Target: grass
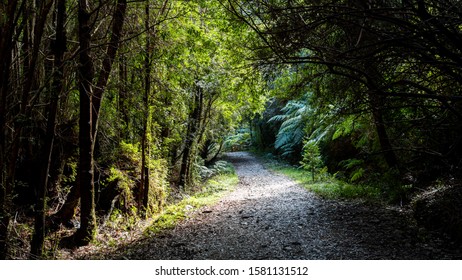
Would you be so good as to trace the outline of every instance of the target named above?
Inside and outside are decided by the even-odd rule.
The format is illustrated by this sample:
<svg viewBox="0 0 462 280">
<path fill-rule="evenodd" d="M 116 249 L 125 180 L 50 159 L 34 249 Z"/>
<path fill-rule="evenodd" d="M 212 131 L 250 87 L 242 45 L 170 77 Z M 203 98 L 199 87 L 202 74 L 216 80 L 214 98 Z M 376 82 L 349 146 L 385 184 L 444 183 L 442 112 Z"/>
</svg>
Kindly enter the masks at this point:
<svg viewBox="0 0 462 280">
<path fill-rule="evenodd" d="M 145 231 L 147 235 L 160 233 L 164 230 L 174 228 L 176 224 L 183 220 L 195 211 L 205 206 L 215 204 L 226 194 L 233 190 L 238 182 L 238 178 L 234 171 L 231 173 L 218 175 L 213 177 L 206 182 L 201 191 L 194 194 L 183 199 L 177 203 L 168 206 L 159 214 L 155 217 L 152 223 Z"/>
<path fill-rule="evenodd" d="M 53 252 L 53 258 L 64 259 L 83 259 L 87 258 L 96 259 L 105 259 L 114 252 L 119 252 L 125 250 L 126 246 L 131 244 L 142 237 L 160 233 L 164 230 L 172 228 L 187 217 L 193 215 L 201 208 L 207 205 L 211 205 L 217 202 L 226 194 L 233 190 L 238 183 L 238 179 L 233 167 L 230 163 L 222 166 L 217 169 L 215 175 L 207 180 L 201 187 L 196 187 L 196 192 L 188 195 L 185 194 L 183 200 L 176 202 L 172 202 L 166 206 L 162 212 L 146 220 L 140 220 L 136 214 L 127 217 L 114 211 L 114 218 L 109 220 L 107 225 L 100 229 L 98 237 L 91 245 L 75 250 L 70 253 L 66 250 L 60 250 L 57 252 Z"/>
<path fill-rule="evenodd" d="M 367 201 L 376 202 L 380 200 L 382 195 L 380 189 L 365 185 L 351 184 L 337 179 L 333 176 L 326 173 L 317 176 L 316 180 L 313 182 L 311 173 L 301 168 L 287 164 L 271 158 L 260 156 L 266 167 L 273 171 L 287 176 L 308 190 L 313 192 L 322 197 L 332 199 L 362 199 Z M 169 205 L 159 214 L 154 218 L 152 224 L 144 230 L 147 235 L 160 233 L 164 230 L 174 228 L 177 224 L 202 207 L 215 204 L 222 197 L 227 193 L 233 190 L 238 181 L 237 175 L 233 172 L 215 176 L 208 180 L 203 187 L 201 191 L 189 196 L 174 204 Z"/>
<path fill-rule="evenodd" d="M 315 181 L 312 180 L 312 174 L 304 169 L 281 162 L 274 159 L 270 159 L 263 157 L 263 161 L 266 167 L 273 171 L 287 176 L 308 190 L 311 191 L 324 198 L 335 199 L 361 199 L 373 202 L 378 202 L 381 198 L 382 194 L 379 188 L 366 185 L 351 184 L 340 180 L 325 172 L 319 175 L 315 176 Z"/>
</svg>

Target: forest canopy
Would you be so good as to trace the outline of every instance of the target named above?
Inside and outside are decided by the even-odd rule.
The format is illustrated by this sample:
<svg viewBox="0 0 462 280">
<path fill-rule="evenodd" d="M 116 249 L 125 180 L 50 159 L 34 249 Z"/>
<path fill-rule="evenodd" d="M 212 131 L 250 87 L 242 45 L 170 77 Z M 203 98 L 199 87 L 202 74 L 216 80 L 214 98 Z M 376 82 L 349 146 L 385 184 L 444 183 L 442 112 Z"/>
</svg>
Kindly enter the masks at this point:
<svg viewBox="0 0 462 280">
<path fill-rule="evenodd" d="M 228 7 L 235 15 L 250 26 L 258 34 L 262 42 L 257 53 L 261 61 L 275 66 L 276 71 L 271 70 L 271 81 L 278 98 L 286 104 L 283 110 L 286 118 L 292 119 L 297 116 L 304 118 L 306 143 L 316 142 L 325 152 L 326 160 L 335 165 L 354 156 L 362 163 L 362 168 L 381 171 L 395 169 L 398 175 L 410 177 L 414 180 L 422 177 L 435 178 L 445 174 L 450 177 L 460 174 L 461 84 L 461 17 L 462 7 L 459 1 L 236 1 L 229 0 Z M 300 137 L 296 137 L 282 145 L 283 139 L 277 138 L 276 147 L 284 154 L 291 144 L 301 145 Z M 350 154 L 334 159 L 340 153 L 339 149 L 350 150 Z M 283 124 L 281 137 L 286 136 L 287 124 Z M 305 105 L 303 110 L 294 108 Z"/>
</svg>

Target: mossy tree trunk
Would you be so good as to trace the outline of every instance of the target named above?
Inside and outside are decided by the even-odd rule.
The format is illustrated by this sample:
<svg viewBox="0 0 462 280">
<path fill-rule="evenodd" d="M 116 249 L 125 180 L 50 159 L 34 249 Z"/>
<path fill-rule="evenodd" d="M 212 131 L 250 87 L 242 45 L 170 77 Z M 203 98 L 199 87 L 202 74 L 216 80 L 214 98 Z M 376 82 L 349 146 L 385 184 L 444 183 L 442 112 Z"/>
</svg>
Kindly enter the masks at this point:
<svg viewBox="0 0 462 280">
<path fill-rule="evenodd" d="M 143 127 L 141 142 L 141 177 L 140 196 L 141 214 L 145 216 L 148 210 L 149 198 L 149 180 L 150 182 L 149 173 L 149 141 L 148 137 L 149 131 L 150 105 L 149 103 L 152 85 L 151 82 L 152 60 L 151 49 L 151 40 L 150 17 L 150 6 L 148 0 L 145 5 L 145 18 L 146 40 L 144 66 L 144 91 L 143 102 L 144 106 Z"/>
<path fill-rule="evenodd" d="M 200 126 L 200 121 L 202 113 L 203 101 L 203 89 L 198 85 L 195 86 L 194 98 L 192 103 L 191 110 L 188 120 L 188 124 L 185 142 L 182 157 L 179 181 L 179 187 L 185 188 L 189 186 L 192 182 L 192 166 L 195 155 L 195 147 L 197 143 Z"/>
</svg>

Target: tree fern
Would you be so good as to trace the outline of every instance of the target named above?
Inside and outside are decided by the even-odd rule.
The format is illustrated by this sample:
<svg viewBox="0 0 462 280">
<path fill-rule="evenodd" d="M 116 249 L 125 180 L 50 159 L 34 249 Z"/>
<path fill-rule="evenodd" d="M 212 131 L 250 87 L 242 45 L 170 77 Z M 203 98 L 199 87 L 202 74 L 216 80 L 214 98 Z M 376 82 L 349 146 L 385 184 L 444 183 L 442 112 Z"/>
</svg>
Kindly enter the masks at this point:
<svg viewBox="0 0 462 280">
<path fill-rule="evenodd" d="M 306 98 L 299 100 L 293 100 L 288 102 L 282 110 L 282 114 L 273 116 L 268 122 L 282 122 L 277 134 L 274 146 L 276 149 L 280 150 L 283 156 L 291 156 L 296 148 L 301 146 L 305 135 L 305 129 L 308 117 L 312 111 Z"/>
</svg>

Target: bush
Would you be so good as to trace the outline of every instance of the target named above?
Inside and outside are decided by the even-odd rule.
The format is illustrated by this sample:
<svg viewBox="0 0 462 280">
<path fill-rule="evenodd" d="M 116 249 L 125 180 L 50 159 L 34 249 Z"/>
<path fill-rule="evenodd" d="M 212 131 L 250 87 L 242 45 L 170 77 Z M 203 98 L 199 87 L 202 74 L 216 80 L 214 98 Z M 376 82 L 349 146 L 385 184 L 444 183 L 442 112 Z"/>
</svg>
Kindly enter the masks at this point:
<svg viewBox="0 0 462 280">
<path fill-rule="evenodd" d="M 112 211 L 119 209 L 121 214 L 128 215 L 137 214 L 138 210 L 138 203 L 142 195 L 140 188 L 141 172 L 141 152 L 136 145 L 122 142 L 111 160 L 112 164 L 102 172 L 102 178 L 100 186 L 100 194 L 98 204 L 99 209 L 110 215 Z M 167 181 L 168 173 L 167 162 L 162 159 L 148 158 L 147 163 L 149 170 L 149 197 L 148 208 L 146 212 L 149 216 L 161 211 L 166 199 L 168 182 Z"/>
<path fill-rule="evenodd" d="M 235 173 L 233 165 L 228 162 L 221 160 L 216 162 L 215 162 L 213 166 L 209 167 L 203 166 L 199 166 L 199 174 L 202 180 L 205 180 L 214 176 L 219 175 L 231 174 Z"/>
<path fill-rule="evenodd" d="M 247 150 L 250 148 L 251 144 L 251 136 L 249 131 L 247 130 L 239 130 L 237 134 L 227 137 L 224 143 L 224 151 L 230 152 Z"/>
<path fill-rule="evenodd" d="M 303 158 L 301 162 L 300 163 L 303 168 L 311 173 L 312 181 L 315 181 L 316 174 L 320 173 L 320 171 L 322 168 L 323 163 L 321 157 L 318 146 L 314 142 L 310 141 L 308 141 L 304 144 L 303 151 Z"/>
</svg>

